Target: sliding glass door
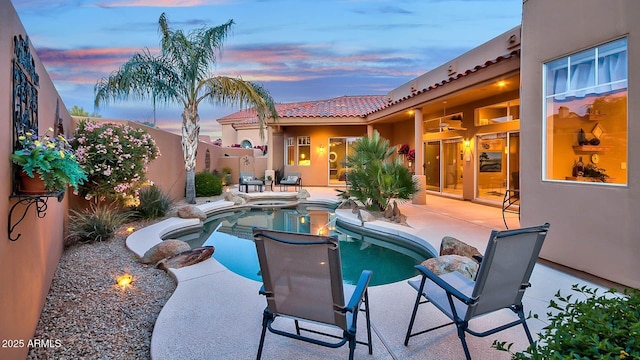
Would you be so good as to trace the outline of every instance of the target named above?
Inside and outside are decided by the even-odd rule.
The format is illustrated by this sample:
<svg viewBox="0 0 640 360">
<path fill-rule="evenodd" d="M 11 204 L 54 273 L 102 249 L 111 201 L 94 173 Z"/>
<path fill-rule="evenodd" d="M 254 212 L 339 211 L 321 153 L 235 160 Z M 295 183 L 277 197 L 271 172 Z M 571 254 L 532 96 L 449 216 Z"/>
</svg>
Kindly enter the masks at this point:
<svg viewBox="0 0 640 360">
<path fill-rule="evenodd" d="M 360 138 L 337 138 L 329 138 L 328 171 L 328 181 L 329 185 L 345 185 L 346 183 L 347 170 L 345 162 L 348 155 L 351 149 L 352 144 Z"/>
</svg>

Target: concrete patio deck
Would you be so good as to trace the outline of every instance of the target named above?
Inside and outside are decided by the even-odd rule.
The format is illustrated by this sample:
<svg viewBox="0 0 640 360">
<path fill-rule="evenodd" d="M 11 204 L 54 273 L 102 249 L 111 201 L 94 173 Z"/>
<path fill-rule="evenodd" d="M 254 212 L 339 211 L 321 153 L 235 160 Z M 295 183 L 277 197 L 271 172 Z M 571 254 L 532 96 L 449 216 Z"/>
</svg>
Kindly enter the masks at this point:
<svg viewBox="0 0 640 360">
<path fill-rule="evenodd" d="M 262 312 L 266 304 L 264 297 L 258 294 L 261 283 L 234 274 L 212 258 L 206 261 L 189 267 L 172 270 L 178 284 L 174 293 L 162 310 L 155 325 L 151 346 L 151 357 L 156 360 L 203 359 L 253 359 L 256 355 L 261 329 Z M 416 293 L 405 281 L 369 288 L 373 339 L 373 355 L 368 355 L 366 345 L 357 345 L 355 359 L 463 359 L 464 354 L 454 326 L 449 326 L 424 335 L 412 338 L 408 346 L 404 347 L 403 342 Z M 491 230 L 504 228 L 500 209 L 468 202 L 433 196 L 427 196 L 427 205 L 401 204 L 400 208 L 413 232 L 437 249 L 443 236 L 453 236 L 475 246 L 483 253 Z M 572 284 L 579 283 L 592 286 L 609 285 L 579 274 L 571 274 L 540 262 L 535 267 L 531 280 L 532 287 L 527 290 L 524 300 L 525 312 L 531 311 L 544 319 L 549 301 L 558 290 L 568 294 Z M 347 346 L 331 349 L 267 333 L 262 359 L 346 359 L 348 354 Z M 513 342 L 515 351 L 524 349 L 528 344 L 522 327 L 516 327 L 485 338 L 467 337 L 473 359 L 510 359 L 509 354 L 490 348 L 494 340 Z M 415 329 L 425 328 L 434 324 L 446 323 L 447 319 L 431 306 L 425 304 L 419 311 Z M 480 318 L 471 323 L 476 330 L 481 330 L 513 316 L 510 311 Z M 306 188 L 311 194 L 310 200 L 335 199 L 335 190 L 331 188 Z M 530 319 L 527 323 L 535 334 L 546 325 L 542 320 Z M 518 227 L 517 215 L 509 214 L 507 220 L 510 227 Z M 366 335 L 363 324 L 359 324 L 359 339 Z M 133 251 L 138 252 L 150 246 L 145 245 Z M 553 232 L 553 219 L 549 219 L 551 226 Z"/>
</svg>

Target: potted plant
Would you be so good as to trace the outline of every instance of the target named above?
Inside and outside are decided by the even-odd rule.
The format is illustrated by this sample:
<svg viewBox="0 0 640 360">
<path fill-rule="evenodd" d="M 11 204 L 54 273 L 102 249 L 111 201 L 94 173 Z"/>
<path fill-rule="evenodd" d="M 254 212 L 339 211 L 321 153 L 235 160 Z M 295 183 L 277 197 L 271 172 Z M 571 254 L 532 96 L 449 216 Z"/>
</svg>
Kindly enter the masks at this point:
<svg viewBox="0 0 640 360">
<path fill-rule="evenodd" d="M 39 137 L 34 131 L 26 131 L 18 136 L 20 149 L 15 150 L 10 156 L 11 161 L 21 168 L 21 176 L 24 180 L 33 179 L 40 179 L 44 184 L 43 191 L 26 189 L 23 181 L 20 190 L 25 193 L 50 192 L 64 190 L 70 185 L 77 191 L 80 184 L 87 180 L 87 176 L 79 164 L 70 145 L 64 136 L 51 137 L 47 135 L 54 130 L 50 128 L 48 132 Z"/>
</svg>

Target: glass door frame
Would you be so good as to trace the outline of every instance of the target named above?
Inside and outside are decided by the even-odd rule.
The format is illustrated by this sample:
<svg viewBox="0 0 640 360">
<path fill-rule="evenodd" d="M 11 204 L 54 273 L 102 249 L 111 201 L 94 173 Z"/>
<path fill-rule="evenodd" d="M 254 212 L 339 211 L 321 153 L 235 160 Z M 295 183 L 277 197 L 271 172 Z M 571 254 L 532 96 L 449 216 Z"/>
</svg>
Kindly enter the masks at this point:
<svg viewBox="0 0 640 360">
<path fill-rule="evenodd" d="M 521 147 L 520 146 L 520 130 L 514 130 L 510 131 L 506 131 L 476 134 L 475 139 L 475 157 L 474 180 L 474 200 L 483 202 L 500 203 L 503 201 L 505 191 L 509 189 L 514 189 L 513 181 L 518 181 L 517 187 L 514 188 L 519 189 L 519 177 L 516 179 L 512 179 L 511 158 L 513 156 L 517 156 L 519 161 Z M 484 197 L 480 197 L 479 190 L 480 172 L 480 163 L 479 159 L 480 155 L 483 151 L 480 148 L 480 138 L 489 135 L 495 135 L 498 137 L 504 134 L 505 145 L 500 151 L 500 152 L 505 154 L 504 167 L 505 165 L 504 182 L 500 184 L 501 194 L 496 195 L 495 199 Z M 518 143 L 516 152 L 512 154 L 511 149 L 512 135 L 517 133 Z"/>
<path fill-rule="evenodd" d="M 456 166 L 460 166 L 462 164 L 464 153 L 462 149 L 464 141 L 463 137 L 459 136 L 455 137 L 423 141 L 423 158 L 425 162 L 424 165 L 423 163 L 425 179 L 427 177 L 427 159 L 426 148 L 429 143 L 433 144 L 438 143 L 439 148 L 438 153 L 438 190 L 434 190 L 435 186 L 426 184 L 426 179 L 425 180 L 426 190 L 428 192 L 440 194 L 460 198 L 464 198 L 463 190 L 464 184 L 460 184 L 461 187 L 459 193 L 457 192 L 445 191 L 445 186 L 449 183 L 445 180 L 448 175 L 447 169 L 447 165 L 445 162 L 449 159 L 445 159 L 446 155 L 445 146 L 448 143 L 458 143 L 461 148 L 461 153 L 454 152 L 452 162 Z M 454 176 L 455 185 L 458 180 L 457 170 Z M 464 176 L 464 165 L 460 170 Z M 464 178 L 461 175 L 460 178 Z"/>
<path fill-rule="evenodd" d="M 346 186 L 346 180 L 342 181 L 339 180 L 339 173 L 341 169 L 341 165 L 339 163 L 336 169 L 331 167 L 332 163 L 344 161 L 349 154 L 351 144 L 360 139 L 362 137 L 344 136 L 333 136 L 327 138 L 328 145 L 327 147 L 328 151 L 327 158 L 327 182 L 328 186 Z M 345 146 L 345 152 L 342 160 L 338 155 L 333 155 L 337 153 L 332 150 L 332 140 L 342 140 L 346 142 L 340 146 Z M 336 170 L 336 176 L 338 176 L 338 180 L 332 182 L 331 175 L 332 177 L 331 171 Z M 332 161 L 332 157 L 336 156 L 336 160 Z"/>
</svg>

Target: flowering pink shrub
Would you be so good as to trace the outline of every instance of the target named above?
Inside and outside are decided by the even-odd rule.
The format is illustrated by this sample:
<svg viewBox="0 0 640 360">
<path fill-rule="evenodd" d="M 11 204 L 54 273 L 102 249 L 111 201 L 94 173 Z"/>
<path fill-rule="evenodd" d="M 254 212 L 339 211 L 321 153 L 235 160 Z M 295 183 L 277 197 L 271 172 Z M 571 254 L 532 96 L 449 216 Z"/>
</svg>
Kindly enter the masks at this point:
<svg viewBox="0 0 640 360">
<path fill-rule="evenodd" d="M 135 203 L 138 198 L 138 191 L 146 179 L 146 173 L 149 163 L 161 155 L 154 140 L 144 129 L 136 128 L 124 124 L 101 122 L 100 123 L 84 120 L 78 124 L 72 144 L 75 150 L 78 161 L 88 175 L 88 180 L 80 189 L 80 193 L 87 199 L 97 198 L 97 201 L 108 199 Z"/>
</svg>

